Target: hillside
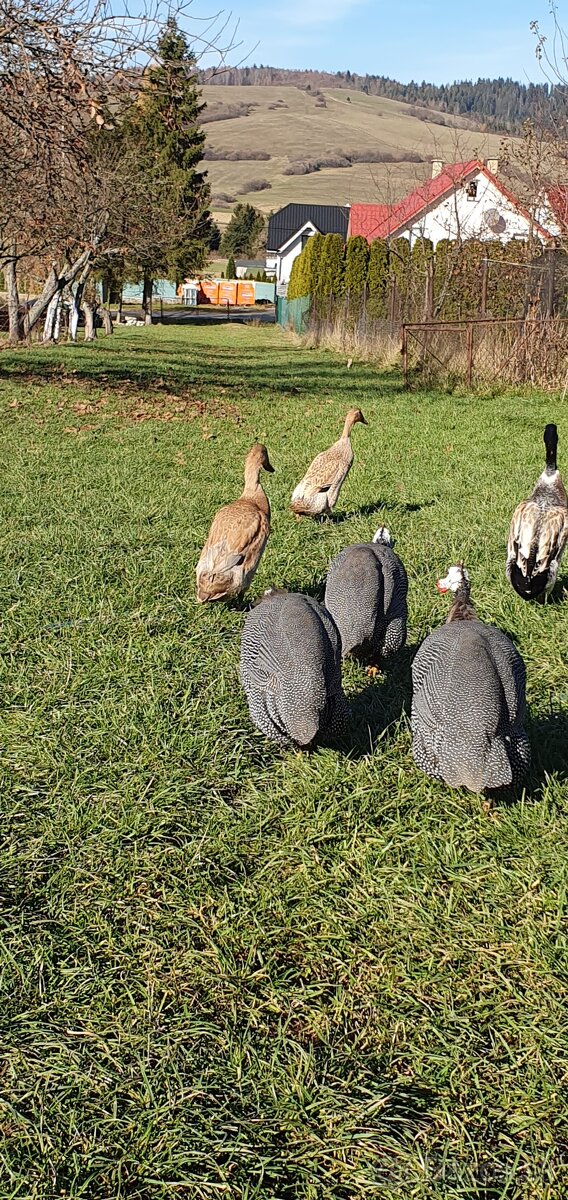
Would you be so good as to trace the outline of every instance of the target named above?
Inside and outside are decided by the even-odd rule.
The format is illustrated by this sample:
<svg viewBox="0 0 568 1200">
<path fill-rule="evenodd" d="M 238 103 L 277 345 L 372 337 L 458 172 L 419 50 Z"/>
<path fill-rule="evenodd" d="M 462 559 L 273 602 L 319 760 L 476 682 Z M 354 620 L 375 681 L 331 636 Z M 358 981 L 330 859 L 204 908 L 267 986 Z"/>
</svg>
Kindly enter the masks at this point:
<svg viewBox="0 0 568 1200">
<path fill-rule="evenodd" d="M 501 132 L 521 132 L 523 123 L 528 119 L 542 120 L 553 106 L 559 115 L 566 112 L 566 98 L 563 88 L 553 86 L 547 82 L 523 84 L 510 78 L 480 78 L 475 81 L 465 80 L 440 85 L 412 80 L 405 84 L 386 76 L 373 74 L 359 75 L 349 71 L 333 73 L 323 71 L 288 69 L 254 65 L 227 69 L 211 79 L 212 84 L 227 85 L 284 85 L 310 89 L 342 87 L 433 109 L 446 114 L 466 116 L 480 128 Z M 203 82 L 209 81 L 205 72 Z"/>
<path fill-rule="evenodd" d="M 347 203 L 395 201 L 430 175 L 432 158 L 454 161 L 474 156 L 498 157 L 502 139 L 498 134 L 480 132 L 464 120 L 429 110 L 426 116 L 403 102 L 340 88 L 322 88 L 312 92 L 285 85 L 222 86 L 218 84 L 203 86 L 205 128 L 207 136 L 207 168 L 213 194 L 212 211 L 223 226 L 237 200 L 249 201 L 267 213 L 289 202 Z M 326 166 L 308 173 L 286 173 L 302 171 L 315 160 L 334 161 L 345 165 Z M 239 155 L 237 162 L 217 155 Z"/>
</svg>

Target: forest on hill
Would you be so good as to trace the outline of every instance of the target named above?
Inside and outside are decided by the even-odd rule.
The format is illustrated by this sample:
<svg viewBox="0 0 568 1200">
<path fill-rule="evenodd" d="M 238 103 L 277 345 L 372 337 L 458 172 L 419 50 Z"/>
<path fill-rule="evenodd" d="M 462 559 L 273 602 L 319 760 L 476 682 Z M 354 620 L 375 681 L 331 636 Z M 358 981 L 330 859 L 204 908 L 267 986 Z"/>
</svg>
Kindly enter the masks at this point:
<svg viewBox="0 0 568 1200">
<path fill-rule="evenodd" d="M 376 95 L 456 116 L 466 116 L 481 129 L 514 133 L 520 131 L 524 122 L 531 119 L 541 121 L 554 109 L 566 108 L 566 101 L 560 89 L 545 82 L 524 84 L 507 78 L 468 80 L 440 85 L 414 81 L 404 84 L 385 76 L 369 74 L 361 75 L 347 71 L 334 74 L 322 71 L 283 69 L 260 65 L 230 68 L 212 77 L 204 73 L 203 82 L 216 85 L 289 85 L 311 90 L 323 87 L 344 87 L 371 95 Z"/>
</svg>

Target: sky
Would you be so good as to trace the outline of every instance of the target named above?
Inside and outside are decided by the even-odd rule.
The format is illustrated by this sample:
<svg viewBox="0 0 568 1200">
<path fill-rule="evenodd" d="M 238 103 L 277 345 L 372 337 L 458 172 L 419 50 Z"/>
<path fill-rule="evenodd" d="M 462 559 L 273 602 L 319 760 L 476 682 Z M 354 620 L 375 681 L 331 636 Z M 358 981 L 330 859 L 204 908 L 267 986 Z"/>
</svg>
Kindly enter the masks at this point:
<svg viewBox="0 0 568 1200">
<path fill-rule="evenodd" d="M 464 0 L 439 0 L 438 4 L 424 0 L 268 0 L 236 0 L 230 5 L 233 20 L 239 22 L 237 39 L 241 44 L 236 57 L 251 63 L 285 67 L 341 70 L 386 75 L 404 83 L 413 78 L 438 83 L 470 78 L 508 76 L 521 81 L 544 82 L 543 72 L 535 58 L 535 38 L 529 29 L 532 20 L 538 20 L 543 30 L 552 28 L 547 0 Z M 568 28 L 568 0 L 559 0 L 559 15 Z"/>
</svg>

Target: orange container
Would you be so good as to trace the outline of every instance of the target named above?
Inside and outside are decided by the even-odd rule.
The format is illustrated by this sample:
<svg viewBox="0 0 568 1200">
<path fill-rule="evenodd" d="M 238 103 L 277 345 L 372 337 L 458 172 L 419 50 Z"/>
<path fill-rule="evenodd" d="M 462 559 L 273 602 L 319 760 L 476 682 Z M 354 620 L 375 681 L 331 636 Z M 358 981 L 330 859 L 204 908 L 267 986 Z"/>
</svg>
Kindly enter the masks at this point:
<svg viewBox="0 0 568 1200">
<path fill-rule="evenodd" d="M 201 279 L 200 282 L 200 291 L 203 298 L 203 302 L 207 303 L 208 302 L 215 305 L 219 303 L 219 282 L 215 280 Z"/>
<path fill-rule="evenodd" d="M 237 301 L 237 282 L 233 280 L 222 280 L 219 284 L 219 296 L 218 303 L 225 306 L 227 302 L 232 305 L 236 305 Z"/>
<path fill-rule="evenodd" d="M 254 305 L 255 301 L 255 291 L 254 282 L 247 280 L 239 280 L 237 284 L 237 305 Z"/>
</svg>

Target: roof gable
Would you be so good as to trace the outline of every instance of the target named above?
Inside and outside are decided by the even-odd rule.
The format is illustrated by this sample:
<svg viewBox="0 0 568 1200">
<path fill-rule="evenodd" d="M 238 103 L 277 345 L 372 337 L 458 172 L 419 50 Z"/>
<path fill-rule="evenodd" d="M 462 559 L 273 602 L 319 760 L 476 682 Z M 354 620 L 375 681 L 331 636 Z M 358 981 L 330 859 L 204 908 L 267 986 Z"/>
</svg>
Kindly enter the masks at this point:
<svg viewBox="0 0 568 1200">
<path fill-rule="evenodd" d="M 267 249 L 271 251 L 280 250 L 300 228 L 311 222 L 317 231 L 323 234 L 338 233 L 346 239 L 349 217 L 349 208 L 344 206 L 290 203 L 269 217 L 267 233 Z"/>
<path fill-rule="evenodd" d="M 411 223 L 441 202 L 459 186 L 476 174 L 481 173 L 528 222 L 533 221 L 530 214 L 504 184 L 477 159 L 449 165 L 434 178 L 428 180 L 397 203 L 391 206 L 373 205 L 354 205 L 351 210 L 349 232 L 351 236 L 360 232 L 369 240 L 392 237 L 404 233 Z M 547 240 L 551 236 L 538 223 L 533 222 L 537 232 Z M 367 215 L 363 210 L 370 210 Z"/>
<path fill-rule="evenodd" d="M 557 185 L 556 186 L 547 188 L 545 194 L 545 199 L 549 207 L 561 230 L 564 232 L 568 229 L 568 185 Z"/>
</svg>

